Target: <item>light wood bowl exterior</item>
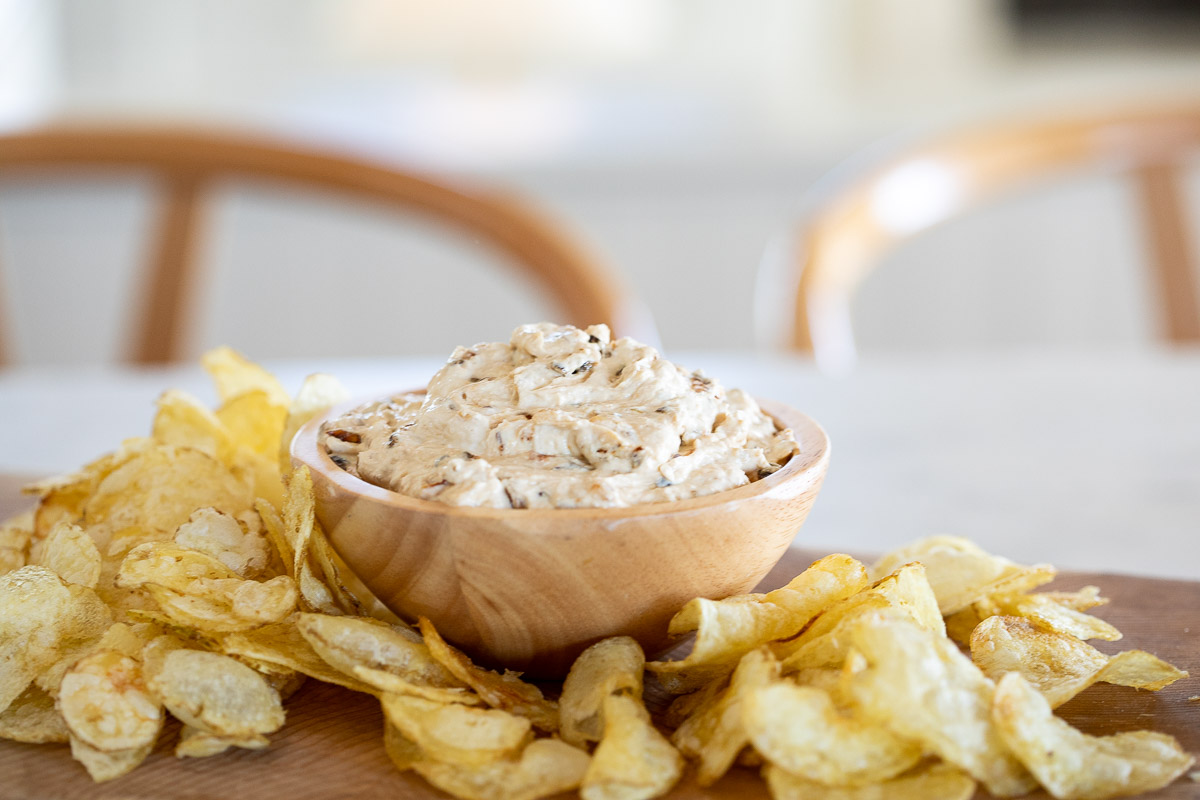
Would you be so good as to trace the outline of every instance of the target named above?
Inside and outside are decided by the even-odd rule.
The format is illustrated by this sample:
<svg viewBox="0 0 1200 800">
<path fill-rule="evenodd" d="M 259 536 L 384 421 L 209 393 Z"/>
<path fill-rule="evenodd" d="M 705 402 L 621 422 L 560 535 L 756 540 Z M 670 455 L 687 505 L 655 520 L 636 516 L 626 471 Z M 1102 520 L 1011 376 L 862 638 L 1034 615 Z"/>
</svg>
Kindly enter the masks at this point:
<svg viewBox="0 0 1200 800">
<path fill-rule="evenodd" d="M 293 462 L 309 466 L 315 487 L 317 516 L 340 555 L 383 603 L 408 620 L 428 616 L 446 638 L 483 663 L 524 671 L 532 677 L 562 677 L 580 651 L 603 637 L 624 634 L 637 638 L 651 657 L 667 646 L 667 623 L 683 604 L 697 596 L 719 598 L 751 590 L 783 556 L 814 503 L 828 466 L 830 448 L 826 433 L 810 418 L 785 406 L 761 401 L 763 409 L 794 432 L 802 450 L 775 474 L 745 486 L 692 500 L 609 509 L 501 509 L 458 507 L 404 496 L 364 482 L 335 466 L 318 440 L 318 428 L 326 415 L 307 424 L 291 443 Z"/>
</svg>

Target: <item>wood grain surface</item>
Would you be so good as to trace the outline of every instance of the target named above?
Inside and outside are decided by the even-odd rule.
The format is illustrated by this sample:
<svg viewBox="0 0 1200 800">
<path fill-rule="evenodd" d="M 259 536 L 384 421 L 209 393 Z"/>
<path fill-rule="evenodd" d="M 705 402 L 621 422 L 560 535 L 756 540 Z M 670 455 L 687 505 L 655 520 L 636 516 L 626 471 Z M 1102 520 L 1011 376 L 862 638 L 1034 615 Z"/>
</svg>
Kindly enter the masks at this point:
<svg viewBox="0 0 1200 800">
<path fill-rule="evenodd" d="M 400 774 L 390 765 L 382 745 L 382 717 L 375 699 L 311 680 L 287 704 L 288 722 L 264 752 L 237 751 L 206 759 L 176 759 L 172 753 L 180 725 L 168 724 L 154 753 L 131 774 L 106 784 L 94 784 L 63 745 L 28 745 L 0 740 L 0 800 L 39 800 L 87 798 L 102 800 L 218 800 L 245 794 L 260 800 L 418 799 L 447 797 L 412 773 Z M 1200 694 L 1200 583 L 1103 574 L 1063 573 L 1053 586 L 1069 590 L 1094 582 L 1112 602 L 1096 612 L 1126 633 L 1123 641 L 1097 644 L 1107 652 L 1136 648 L 1147 649 L 1196 675 L 1154 694 L 1100 683 L 1060 708 L 1059 714 L 1088 733 L 1099 735 L 1147 727 L 1176 736 L 1188 751 L 1200 754 L 1200 702 L 1187 699 Z M 766 785 L 753 770 L 736 768 L 715 786 L 702 790 L 687 779 L 668 796 L 677 800 L 767 798 Z M 781 585 L 821 554 L 792 549 L 762 583 L 764 589 Z M 22 509 L 16 479 L 0 477 L 0 517 Z M 1200 784 L 1184 778 L 1163 790 L 1143 796 L 1157 798 L 1200 798 Z M 1041 792 L 1027 797 L 1046 798 Z"/>
</svg>

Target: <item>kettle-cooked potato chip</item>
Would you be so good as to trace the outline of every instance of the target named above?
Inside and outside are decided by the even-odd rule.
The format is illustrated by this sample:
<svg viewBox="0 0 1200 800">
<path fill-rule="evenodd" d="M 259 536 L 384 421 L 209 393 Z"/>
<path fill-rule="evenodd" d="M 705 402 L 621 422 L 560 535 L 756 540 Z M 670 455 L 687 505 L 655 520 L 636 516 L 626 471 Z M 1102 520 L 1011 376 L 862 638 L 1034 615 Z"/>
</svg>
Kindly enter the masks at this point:
<svg viewBox="0 0 1200 800">
<path fill-rule="evenodd" d="M 35 548 L 33 562 L 48 568 L 67 582 L 94 589 L 99 581 L 102 565 L 101 556 L 92 537 L 76 524 L 60 523 L 54 527 L 46 538 Z"/>
<path fill-rule="evenodd" d="M 528 718 L 539 729 L 549 732 L 556 732 L 559 727 L 558 705 L 545 698 L 540 690 L 532 684 L 521 681 L 518 673 L 507 671 L 502 674 L 481 668 L 473 664 L 467 656 L 444 641 L 431 622 L 425 618 L 419 618 L 419 628 L 432 656 L 460 681 L 473 688 L 489 706 L 509 711 Z"/>
<path fill-rule="evenodd" d="M 28 558 L 33 532 L 33 514 L 30 510 L 0 523 L 0 576 L 26 565 Z"/>
<path fill-rule="evenodd" d="M 214 414 L 239 448 L 250 452 L 241 454 L 243 458 L 251 454 L 259 457 L 274 472 L 276 463 L 275 456 L 284 427 L 287 411 L 287 403 L 260 389 L 252 389 L 238 394 L 225 400 Z"/>
<path fill-rule="evenodd" d="M 995 594 L 1023 592 L 1053 579 L 1056 570 L 1048 564 L 1022 566 L 1002 557 L 991 555 L 969 540 L 951 536 L 932 536 L 915 541 L 880 558 L 871 568 L 872 577 L 879 578 L 893 571 L 903 564 L 918 561 L 925 565 L 926 575 L 936 597 L 942 614 L 948 616 L 984 598 Z"/>
<path fill-rule="evenodd" d="M 563 684 L 563 690 L 559 700 L 560 734 L 566 743 L 578 746 L 601 740 L 605 730 L 604 707 L 607 697 L 614 693 L 628 694 L 640 702 L 643 686 L 644 653 L 636 640 L 626 636 L 604 639 L 585 650 L 574 662 Z"/>
<path fill-rule="evenodd" d="M 72 735 L 91 747 L 104 752 L 129 751 L 153 745 L 163 722 L 162 708 L 146 687 L 139 662 L 116 651 L 100 651 L 84 658 L 74 665 L 63 678 L 58 697 L 58 707 Z"/>
<path fill-rule="evenodd" d="M 840 713 L 825 691 L 779 681 L 747 693 L 742 702 L 742 720 L 752 745 L 770 762 L 792 774 L 828 785 L 844 786 L 876 783 L 893 778 L 913 767 L 924 754 L 921 744 L 897 735 L 888 728 L 855 715 Z"/>
<path fill-rule="evenodd" d="M 750 693 L 771 683 L 779 674 L 779 663 L 765 647 L 746 654 L 739 663 L 728 687 L 695 710 L 672 735 L 671 742 L 686 756 L 699 759 L 696 781 L 701 786 L 710 786 L 725 774 L 743 749 L 750 742 L 742 717 L 742 700 Z"/>
<path fill-rule="evenodd" d="M 220 637 L 220 648 L 225 654 L 290 669 L 323 682 L 339 685 L 357 692 L 376 694 L 377 690 L 372 686 L 329 665 L 312 647 L 297 628 L 295 618 L 291 617 L 281 622 L 265 625 L 249 630 L 230 633 Z"/>
<path fill-rule="evenodd" d="M 7 739 L 20 742 L 36 744 L 47 743 L 65 743 L 69 741 L 69 730 L 56 708 L 56 701 L 54 697 L 35 685 L 31 685 L 0 714 L 0 739 Z"/>
<path fill-rule="evenodd" d="M 153 749 L 153 744 L 128 750 L 114 751 L 104 751 L 93 747 L 75 736 L 70 736 L 70 747 L 72 756 L 83 765 L 92 779 L 97 783 L 112 780 L 127 774 L 141 764 Z"/>
<path fill-rule="evenodd" d="M 742 656 L 761 645 L 794 636 L 815 617 L 835 602 L 851 596 L 867 585 L 866 569 L 860 562 L 846 555 L 834 554 L 817 561 L 783 587 L 765 594 L 742 595 L 717 601 L 698 597 L 686 604 L 671 620 L 668 633 L 676 636 L 696 630 L 696 640 L 689 655 L 681 661 L 652 662 L 647 665 L 667 690 L 677 694 L 691 691 L 717 678 L 731 673 Z"/>
<path fill-rule="evenodd" d="M 267 577 L 272 560 L 271 544 L 259 529 L 249 530 L 238 519 L 209 507 L 197 509 L 175 532 L 174 541 L 178 546 L 208 554 L 234 572 L 238 577 L 256 579 Z M 257 520 L 257 512 L 245 512 L 244 518 Z"/>
<path fill-rule="evenodd" d="M 976 627 L 971 639 L 972 659 L 989 678 L 997 680 L 1008 672 L 1018 672 L 1045 697 L 1053 708 L 1061 705 L 1095 682 L 1107 682 L 1156 691 L 1188 674 L 1144 651 L 1133 650 L 1109 657 L 1077 637 L 1038 627 L 1025 618 L 996 616 L 985 620 Z"/>
<path fill-rule="evenodd" d="M 994 613 L 1028 618 L 1043 627 L 1083 639 L 1119 640 L 1123 635 L 1115 627 L 1103 620 L 1058 602 L 1052 596 L 1039 594 L 1005 594 L 989 599 L 989 604 L 995 609 Z"/>
<path fill-rule="evenodd" d="M 1017 673 L 1006 673 L 996 686 L 992 712 L 999 732 L 1005 743 L 1048 791 L 1061 800 L 1096 800 L 1151 791 L 1167 785 L 1194 765 L 1194 758 L 1183 751 L 1173 737 L 1150 731 L 1134 731 L 1099 737 L 1086 735 L 1054 715 L 1045 699 Z"/>
<path fill-rule="evenodd" d="M 1035 783 L 1001 740 L 990 717 L 993 685 L 951 641 L 897 615 L 879 614 L 861 618 L 851 630 L 852 644 L 866 664 L 853 675 L 847 687 L 857 711 L 865 717 L 876 720 L 903 737 L 920 742 L 932 752 L 967 771 L 997 796 L 1015 796 L 1031 790 Z"/>
<path fill-rule="evenodd" d="M 848 632 L 858 618 L 868 614 L 889 610 L 903 613 L 920 625 L 936 634 L 943 634 L 945 629 L 935 596 L 926 578 L 923 565 L 916 562 L 900 566 L 892 573 L 877 580 L 869 587 L 834 604 L 814 619 L 811 625 L 795 638 L 774 646 L 775 655 L 783 660 L 783 672 L 788 673 L 804 669 L 840 666 L 849 641 Z"/>
<path fill-rule="evenodd" d="M 353 676 L 355 667 L 361 666 L 392 673 L 415 683 L 441 687 L 460 687 L 465 684 L 437 661 L 419 635 L 407 628 L 390 626 L 370 618 L 365 618 L 303 613 L 297 619 L 297 628 L 315 651 L 331 666 L 349 676 Z"/>
<path fill-rule="evenodd" d="M 354 666 L 353 675 L 364 683 L 370 693 L 384 693 L 415 697 L 443 704 L 484 705 L 482 698 L 466 687 L 439 687 L 415 683 L 393 673 L 361 666 Z"/>
<path fill-rule="evenodd" d="M 149 676 L 150 688 L 174 716 L 186 724 L 219 736 L 239 739 L 268 734 L 282 727 L 285 717 L 279 695 L 257 672 L 229 657 L 215 653 L 186 649 L 177 649 L 168 653 L 157 671 Z"/>
<path fill-rule="evenodd" d="M 681 776 L 684 762 L 682 756 L 654 726 L 640 699 L 628 694 L 614 693 L 605 697 L 603 711 L 603 735 L 584 776 L 580 792 L 582 800 L 643 800 L 663 795 L 674 786 Z"/>
<path fill-rule="evenodd" d="M 422 759 L 423 755 L 419 747 L 405 736 L 385 717 L 384 722 L 384 747 L 390 761 L 399 771 L 404 772 L 412 769 L 413 765 Z"/>
<path fill-rule="evenodd" d="M 305 466 L 290 474 L 285 500 L 282 533 L 293 556 L 291 574 L 297 583 L 305 610 L 329 614 L 359 614 L 362 609 L 358 601 L 341 582 L 326 539 L 315 518 L 315 497 L 311 475 Z"/>
<path fill-rule="evenodd" d="M 164 445 L 153 445 L 140 450 L 104 477 L 84 506 L 84 520 L 88 528 L 113 532 L 136 525 L 170 535 L 200 507 L 212 507 L 226 513 L 236 515 L 250 508 L 254 499 L 253 490 L 216 459 L 198 450 Z M 107 548 L 107 539 L 97 543 Z"/>
<path fill-rule="evenodd" d="M 300 389 L 290 403 L 284 427 L 283 434 L 278 443 L 281 474 L 286 475 L 292 471 L 290 449 L 292 441 L 299 429 L 311 419 L 334 406 L 347 401 L 351 395 L 337 379 L 327 374 L 316 373 L 306 377 Z"/>
<path fill-rule="evenodd" d="M 221 754 L 233 747 L 254 750 L 265 749 L 270 743 L 266 737 L 259 735 L 237 738 L 222 736 L 203 730 L 184 725 L 175 749 L 175 755 L 179 757 L 203 758 Z"/>
<path fill-rule="evenodd" d="M 408 695 L 384 694 L 380 701 L 388 721 L 419 748 L 425 756 L 445 763 L 476 767 L 517 756 L 534 737 L 529 719 L 497 709 L 473 707 L 456 703 L 443 703 Z"/>
<path fill-rule="evenodd" d="M 193 396 L 180 390 L 169 389 L 161 394 L 156 403 L 157 409 L 152 425 L 152 438 L 160 444 L 185 447 L 201 451 L 227 465 L 232 465 L 237 446 L 230 433 L 214 413 Z"/>
<path fill-rule="evenodd" d="M 85 506 L 104 478 L 139 452 L 152 444 L 151 439 L 132 439 L 125 441 L 117 451 L 104 455 L 86 465 L 77 472 L 44 480 L 24 488 L 25 493 L 39 496 L 39 501 L 34 513 L 34 538 L 42 539 L 60 522 L 75 524 L 83 519 Z"/>
<path fill-rule="evenodd" d="M 434 786 L 464 800 L 534 800 L 574 789 L 580 785 L 590 760 L 588 754 L 557 739 L 547 738 L 535 740 L 525 747 L 518 759 L 507 759 L 472 768 L 430 759 L 420 759 L 411 766 Z"/>
<path fill-rule="evenodd" d="M 25 566 L 0 577 L 0 666 L 0 711 L 6 709 L 31 683 L 63 658 L 63 652 L 86 645 L 99 638 L 111 623 L 111 612 L 91 589 L 66 583 L 50 570 L 39 566 Z"/>
<path fill-rule="evenodd" d="M 780 767 L 768 765 L 763 772 L 773 800 L 969 800 L 975 795 L 976 783 L 969 775 L 948 764 L 935 762 L 920 766 L 909 772 L 882 783 L 851 787 L 830 787 L 789 773 Z"/>
<path fill-rule="evenodd" d="M 229 347 L 219 347 L 208 351 L 201 357 L 201 363 L 215 384 L 218 396 L 223 403 L 249 392 L 262 391 L 272 403 L 287 407 L 289 400 L 287 392 L 273 375 L 241 354 Z"/>
</svg>

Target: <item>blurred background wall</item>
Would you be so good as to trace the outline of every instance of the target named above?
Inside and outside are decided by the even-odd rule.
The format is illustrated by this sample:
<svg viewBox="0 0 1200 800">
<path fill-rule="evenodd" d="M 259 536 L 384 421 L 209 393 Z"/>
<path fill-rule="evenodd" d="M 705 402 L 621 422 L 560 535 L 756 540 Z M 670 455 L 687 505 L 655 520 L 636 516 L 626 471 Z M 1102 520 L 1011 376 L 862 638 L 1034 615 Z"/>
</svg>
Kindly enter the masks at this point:
<svg viewBox="0 0 1200 800">
<path fill-rule="evenodd" d="M 9 130 L 46 122 L 149 121 L 262 130 L 477 184 L 514 188 L 569 226 L 647 300 L 668 349 L 746 346 L 754 344 L 754 279 L 767 241 L 795 217 L 804 191 L 817 177 L 869 143 L 1011 110 L 1200 91 L 1200 21 L 1194 2 L 1125 3 L 1103 0 L 765 0 L 750 4 L 713 0 L 201 0 L 0 0 L 0 127 Z M 196 350 L 226 341 L 257 357 L 441 353 L 457 342 L 503 338 L 514 324 L 551 314 L 509 278 L 477 265 L 474 251 L 373 211 L 233 187 L 219 199 Z M 1137 232 L 1117 224 L 1126 195 L 1102 178 L 1081 187 L 1050 188 L 1031 202 L 1004 203 L 915 242 L 867 284 L 857 306 L 862 350 L 1029 345 L 1135 345 L 1151 337 Z M 34 362 L 91 361 L 113 357 L 126 336 L 119 304 L 137 278 L 136 232 L 146 224 L 144 186 L 125 179 L 0 187 L 0 265 L 19 357 Z M 303 309 L 306 323 L 281 326 L 267 306 Z"/>
</svg>

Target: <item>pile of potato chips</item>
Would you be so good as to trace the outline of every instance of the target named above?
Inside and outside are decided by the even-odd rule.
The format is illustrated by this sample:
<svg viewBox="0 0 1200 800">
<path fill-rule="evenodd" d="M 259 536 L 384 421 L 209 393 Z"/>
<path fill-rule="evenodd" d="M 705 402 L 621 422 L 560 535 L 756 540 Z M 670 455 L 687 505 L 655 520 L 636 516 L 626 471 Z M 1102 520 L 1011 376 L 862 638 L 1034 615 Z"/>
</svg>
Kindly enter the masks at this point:
<svg viewBox="0 0 1200 800">
<path fill-rule="evenodd" d="M 667 710 L 675 745 L 698 764 L 696 778 L 702 786 L 715 782 L 735 763 L 760 764 L 775 798 L 970 798 L 980 783 L 994 797 L 1022 796 L 1040 785 L 1057 798 L 1107 798 L 1157 789 L 1180 777 L 1194 762 L 1172 737 L 1144 730 L 1097 738 L 1074 729 L 1051 711 L 1097 681 L 1156 691 L 1188 674 L 1144 651 L 1130 650 L 1109 658 L 1084 639 L 1119 639 L 1121 633 L 1085 610 L 1105 602 L 1094 586 L 1075 592 L 1030 593 L 1056 574 L 1049 565 L 1020 566 L 956 537 L 931 537 L 886 555 L 870 568 L 845 555 L 828 555 L 780 589 L 766 594 L 690 602 L 671 622 L 674 632 L 696 631 L 695 645 L 686 659 L 647 664 L 668 690 L 679 695 Z"/>
<path fill-rule="evenodd" d="M 576 661 L 556 703 L 514 673 L 483 670 L 445 641 L 425 618 L 410 628 L 380 605 L 337 558 L 315 518 L 312 483 L 306 469 L 292 473 L 285 448 L 303 422 L 346 396 L 328 376 L 311 376 L 292 400 L 272 376 L 226 348 L 204 357 L 221 399 L 215 413 L 180 391 L 161 395 L 150 437 L 132 440 L 77 473 L 31 487 L 40 499 L 35 510 L 0 526 L 0 737 L 25 742 L 65 742 L 95 781 L 114 779 L 136 767 L 154 749 L 168 712 L 182 723 L 175 755 L 207 758 L 232 748 L 261 749 L 285 722 L 284 701 L 309 677 L 378 697 L 385 719 L 384 745 L 393 764 L 460 798 L 529 800 L 576 788 L 587 800 L 650 798 L 669 792 L 692 762 L 696 783 L 710 786 L 735 764 L 760 768 L 777 798 L 969 798 L 979 782 L 995 796 L 1017 796 L 1040 785 L 1059 798 L 1103 798 L 1159 788 L 1185 772 L 1194 761 L 1171 737 L 1145 731 L 1093 738 L 1070 727 L 1051 710 L 1098 681 L 1156 690 L 1188 674 L 1140 650 L 1105 656 L 1084 640 L 1120 638 L 1112 626 L 1084 612 L 1104 601 L 1093 586 L 1071 593 L 1031 591 L 1055 576 L 1052 567 L 1015 565 L 960 539 L 935 536 L 888 555 L 869 569 L 848 555 L 829 555 L 773 593 L 689 602 L 671 622 L 671 633 L 696 637 L 684 659 L 647 663 L 638 642 L 623 636 L 597 642 Z M 642 698 L 646 671 L 675 698 L 660 720 L 653 721 Z"/>
</svg>

